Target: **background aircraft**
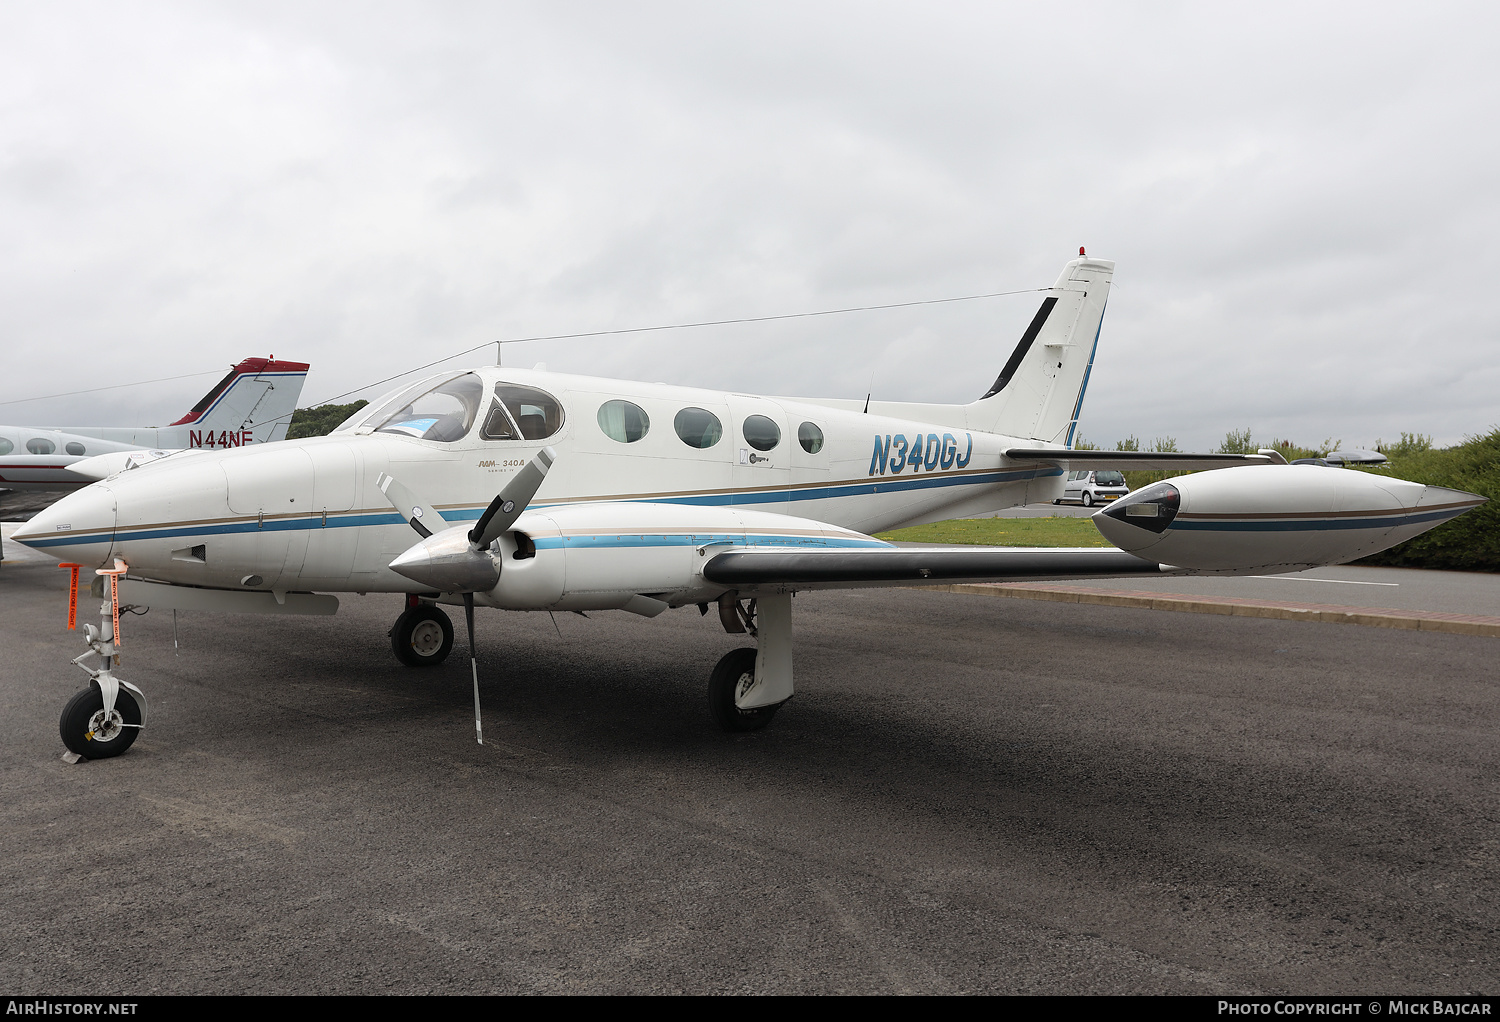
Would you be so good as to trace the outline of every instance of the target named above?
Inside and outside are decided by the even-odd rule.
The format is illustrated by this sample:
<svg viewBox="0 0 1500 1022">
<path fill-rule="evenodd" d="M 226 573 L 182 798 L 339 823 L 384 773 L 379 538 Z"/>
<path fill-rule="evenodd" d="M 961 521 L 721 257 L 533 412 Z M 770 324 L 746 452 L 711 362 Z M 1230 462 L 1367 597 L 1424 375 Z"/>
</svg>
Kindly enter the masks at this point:
<svg viewBox="0 0 1500 1022">
<path fill-rule="evenodd" d="M 64 710 L 60 730 L 70 750 L 92 758 L 120 753 L 145 721 L 145 696 L 110 672 L 119 602 L 165 608 L 332 614 L 338 591 L 402 593 L 406 606 L 390 632 L 395 655 L 413 667 L 438 663 L 452 650 L 453 628 L 438 602 L 465 606 L 478 722 L 478 685 L 472 626 L 475 605 L 512 610 L 623 610 L 645 616 L 693 605 L 757 644 L 725 655 L 709 677 L 710 711 L 726 730 L 762 728 L 793 694 L 791 600 L 795 591 L 962 580 L 1278 572 L 1350 560 L 1416 535 L 1484 500 L 1471 494 L 1320 466 L 1287 466 L 1279 454 L 1203 455 L 1071 450 L 1102 321 L 1114 264 L 1081 256 L 1066 266 L 984 396 L 962 405 L 779 398 L 492 367 L 446 373 L 374 401 L 325 437 L 196 455 L 128 469 L 61 500 L 16 531 L 13 538 L 105 572 L 123 592 L 103 602 L 103 626 L 88 635 L 104 666 Z M 1058 498 L 1066 470 L 1091 468 L 1222 469 L 1155 484 L 1110 505 L 1094 519 L 1117 549 L 901 549 L 870 537 L 879 530 Z"/>
<path fill-rule="evenodd" d="M 164 427 L 35 427 L 0 425 L 0 489 L 35 490 L 74 490 L 123 467 L 129 452 L 226 449 L 284 439 L 309 367 L 306 363 L 251 357 L 240 362 L 181 418 Z M 120 455 L 89 469 L 81 464 L 100 455 Z"/>
</svg>

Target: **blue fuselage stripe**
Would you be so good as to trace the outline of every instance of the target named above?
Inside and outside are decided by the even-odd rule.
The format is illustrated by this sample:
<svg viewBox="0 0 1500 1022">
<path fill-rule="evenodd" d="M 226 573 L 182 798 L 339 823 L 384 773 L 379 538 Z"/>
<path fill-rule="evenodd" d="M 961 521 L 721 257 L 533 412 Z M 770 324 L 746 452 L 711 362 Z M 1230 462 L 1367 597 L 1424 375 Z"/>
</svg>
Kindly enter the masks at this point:
<svg viewBox="0 0 1500 1022">
<path fill-rule="evenodd" d="M 874 477 L 868 481 L 797 489 L 699 494 L 670 497 L 620 497 L 607 502 L 654 503 L 694 506 L 719 506 L 754 507 L 802 501 L 964 486 L 983 486 L 1060 475 L 1060 468 L 1040 467 L 1014 471 L 1000 471 L 968 475 L 915 476 L 910 478 Z M 329 513 L 326 519 L 320 514 L 297 518 L 260 521 L 256 518 L 192 526 L 140 527 L 115 532 L 114 542 L 282 531 L 295 531 L 405 524 L 405 519 L 393 511 L 364 514 Z M 49 548 L 110 541 L 107 533 L 96 532 L 77 535 L 63 535 L 27 541 L 34 548 Z M 440 512 L 450 524 L 478 519 L 488 504 L 444 509 Z M 538 510 L 575 504 L 579 501 L 570 500 L 534 505 Z"/>
</svg>

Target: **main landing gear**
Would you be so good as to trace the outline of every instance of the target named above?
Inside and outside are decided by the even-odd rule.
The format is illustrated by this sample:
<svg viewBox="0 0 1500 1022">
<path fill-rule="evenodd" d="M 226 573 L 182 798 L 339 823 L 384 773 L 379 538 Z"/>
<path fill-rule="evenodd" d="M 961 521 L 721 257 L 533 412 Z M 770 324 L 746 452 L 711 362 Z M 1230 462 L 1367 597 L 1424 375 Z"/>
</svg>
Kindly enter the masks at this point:
<svg viewBox="0 0 1500 1022">
<path fill-rule="evenodd" d="M 406 609 L 397 619 L 390 631 L 393 652 L 402 663 L 411 667 L 435 666 L 443 662 L 450 653 L 454 642 L 454 629 L 446 613 L 434 605 L 421 602 L 415 595 L 409 595 Z"/>
<path fill-rule="evenodd" d="M 721 659 L 711 674 L 708 687 L 709 710 L 715 722 L 726 732 L 748 732 L 764 728 L 794 693 L 791 648 L 791 594 L 776 594 L 742 602 L 736 593 L 727 593 L 719 600 L 720 618 L 726 632 L 749 635 L 757 640 L 757 646 L 732 650 Z M 447 614 L 437 607 L 409 594 L 407 606 L 389 631 L 393 652 L 403 664 L 414 667 L 434 666 L 443 662 L 452 650 L 455 634 Z"/>
<path fill-rule="evenodd" d="M 794 693 L 791 652 L 791 594 L 778 594 L 749 601 L 748 606 L 740 602 L 736 593 L 726 593 L 719 601 L 721 621 L 727 633 L 749 633 L 757 639 L 758 648 L 738 648 L 722 657 L 711 674 L 708 688 L 709 708 L 714 721 L 726 732 L 745 732 L 763 729 Z"/>
</svg>

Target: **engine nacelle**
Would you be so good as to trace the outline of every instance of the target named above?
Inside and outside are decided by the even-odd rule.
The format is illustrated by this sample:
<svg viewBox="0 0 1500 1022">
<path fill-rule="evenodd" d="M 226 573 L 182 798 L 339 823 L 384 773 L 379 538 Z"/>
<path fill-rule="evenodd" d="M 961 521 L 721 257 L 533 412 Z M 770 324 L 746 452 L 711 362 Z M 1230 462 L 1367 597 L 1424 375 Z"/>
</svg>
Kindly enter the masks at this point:
<svg viewBox="0 0 1500 1022">
<path fill-rule="evenodd" d="M 1280 572 L 1347 562 L 1379 551 L 1420 534 L 1486 501 L 1479 495 L 1344 469 L 1305 465 L 1235 467 L 1208 471 L 1153 484 L 1122 498 L 1092 517 L 1101 534 L 1119 548 L 1157 562 L 1204 573 Z"/>
<path fill-rule="evenodd" d="M 701 574 L 705 561 L 731 548 L 817 549 L 889 546 L 864 534 L 806 519 L 729 507 L 624 502 L 564 505 L 527 510 L 497 542 L 492 554 L 501 572 L 496 586 L 475 596 L 479 602 L 504 609 L 530 610 L 649 609 L 656 599 L 679 604 L 713 598 L 723 587 L 706 583 Z M 642 609 L 641 596 L 653 597 Z"/>
</svg>

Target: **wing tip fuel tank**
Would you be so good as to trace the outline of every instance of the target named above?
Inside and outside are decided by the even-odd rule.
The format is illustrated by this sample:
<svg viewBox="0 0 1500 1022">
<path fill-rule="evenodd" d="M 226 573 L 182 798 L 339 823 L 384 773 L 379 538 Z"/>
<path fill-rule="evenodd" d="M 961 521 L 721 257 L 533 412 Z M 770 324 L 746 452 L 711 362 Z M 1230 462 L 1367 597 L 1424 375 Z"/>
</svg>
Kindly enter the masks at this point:
<svg viewBox="0 0 1500 1022">
<path fill-rule="evenodd" d="M 1295 569 L 1342 563 L 1382 550 L 1420 534 L 1485 502 L 1485 496 L 1344 469 L 1315 466 L 1249 466 L 1208 471 L 1146 486 L 1092 516 L 1101 534 L 1120 549 L 1189 570 L 1227 573 Z"/>
</svg>

